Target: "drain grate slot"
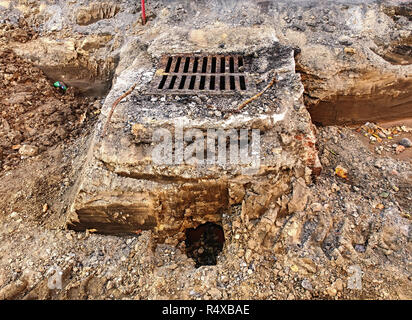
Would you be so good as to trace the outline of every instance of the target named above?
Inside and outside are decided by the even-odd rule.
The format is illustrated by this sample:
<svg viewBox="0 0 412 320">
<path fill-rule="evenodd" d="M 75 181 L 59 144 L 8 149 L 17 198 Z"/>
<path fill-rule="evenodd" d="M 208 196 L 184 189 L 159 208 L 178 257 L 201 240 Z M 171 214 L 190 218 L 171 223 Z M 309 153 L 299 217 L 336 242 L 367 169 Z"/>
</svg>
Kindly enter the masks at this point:
<svg viewBox="0 0 412 320">
<path fill-rule="evenodd" d="M 172 93 L 190 94 L 198 91 L 221 94 L 236 93 L 236 92 L 245 93 L 253 92 L 250 84 L 248 80 L 249 76 L 245 59 L 239 55 L 197 55 L 181 54 L 183 55 L 163 56 L 160 61 L 158 70 L 152 82 L 152 92 L 163 93 L 174 92 Z"/>
<path fill-rule="evenodd" d="M 241 90 L 246 90 L 246 87 L 245 80 L 244 76 L 240 76 L 239 78 L 239 82 Z"/>
</svg>

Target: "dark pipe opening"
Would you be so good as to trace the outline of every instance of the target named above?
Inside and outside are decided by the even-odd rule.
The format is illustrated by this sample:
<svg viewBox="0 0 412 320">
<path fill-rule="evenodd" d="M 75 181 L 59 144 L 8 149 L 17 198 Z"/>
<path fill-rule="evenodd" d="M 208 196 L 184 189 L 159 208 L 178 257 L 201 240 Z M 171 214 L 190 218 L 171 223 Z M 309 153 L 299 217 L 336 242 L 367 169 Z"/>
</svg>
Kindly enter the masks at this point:
<svg viewBox="0 0 412 320">
<path fill-rule="evenodd" d="M 186 238 L 185 243 L 187 256 L 193 259 L 196 263 L 196 268 L 205 265 L 217 265 L 217 258 L 223 247 L 225 241 L 223 228 L 217 224 L 208 222 L 195 228 L 186 229 Z"/>
</svg>

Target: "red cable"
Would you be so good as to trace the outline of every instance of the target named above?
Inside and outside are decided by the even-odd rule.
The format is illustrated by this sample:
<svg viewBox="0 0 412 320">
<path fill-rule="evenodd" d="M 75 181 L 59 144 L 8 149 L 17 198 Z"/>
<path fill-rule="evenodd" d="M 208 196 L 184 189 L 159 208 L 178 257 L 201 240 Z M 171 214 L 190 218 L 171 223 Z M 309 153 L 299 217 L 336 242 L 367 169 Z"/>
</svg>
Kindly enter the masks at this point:
<svg viewBox="0 0 412 320">
<path fill-rule="evenodd" d="M 146 23 L 146 19 L 145 4 L 145 0 L 141 0 L 142 16 L 142 24 L 145 25 Z"/>
</svg>

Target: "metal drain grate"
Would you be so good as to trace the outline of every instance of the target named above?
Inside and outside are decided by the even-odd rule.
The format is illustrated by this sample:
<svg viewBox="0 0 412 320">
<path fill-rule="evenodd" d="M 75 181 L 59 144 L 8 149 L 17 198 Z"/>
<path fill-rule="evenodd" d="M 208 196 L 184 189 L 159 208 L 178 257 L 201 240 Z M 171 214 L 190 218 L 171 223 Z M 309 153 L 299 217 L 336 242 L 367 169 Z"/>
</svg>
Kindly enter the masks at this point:
<svg viewBox="0 0 412 320">
<path fill-rule="evenodd" d="M 246 93 L 251 91 L 250 85 L 248 79 L 246 59 L 239 55 L 196 55 L 182 54 L 171 56 L 163 56 L 160 61 L 158 69 L 152 83 L 152 91 L 159 93 L 169 93 L 167 92 L 186 94 L 191 94 L 201 92 L 224 94 L 237 92 L 242 93 Z"/>
</svg>

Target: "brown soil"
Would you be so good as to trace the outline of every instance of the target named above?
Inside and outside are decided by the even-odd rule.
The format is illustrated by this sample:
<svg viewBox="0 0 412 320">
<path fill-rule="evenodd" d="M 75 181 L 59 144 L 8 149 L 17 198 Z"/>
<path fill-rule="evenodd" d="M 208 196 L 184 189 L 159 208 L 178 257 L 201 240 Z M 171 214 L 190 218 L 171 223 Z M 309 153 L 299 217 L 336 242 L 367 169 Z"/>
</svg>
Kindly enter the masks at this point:
<svg viewBox="0 0 412 320">
<path fill-rule="evenodd" d="M 412 117 L 412 97 L 407 89 L 412 86 L 412 82 L 409 78 L 397 81 L 394 81 L 376 90 L 372 90 L 371 94 L 365 95 L 351 95 L 346 93 L 345 95 L 331 97 L 326 100 L 320 102 L 316 105 L 310 106 L 309 111 L 314 122 L 323 125 L 345 125 L 357 123 L 361 124 L 368 121 L 375 122 L 386 122 L 400 120 Z M 390 90 L 395 91 L 397 90 L 408 93 L 401 94 L 395 98 L 389 96 L 385 94 L 385 90 Z"/>
<path fill-rule="evenodd" d="M 53 87 L 53 79 L 48 79 L 41 70 L 37 68 L 31 63 L 15 55 L 8 46 L 8 41 L 12 36 L 14 40 L 26 41 L 29 34 L 22 29 L 22 34 L 8 30 L 9 26 L 5 25 L 0 30 L 7 30 L 0 39 L 0 103 L 2 107 L 0 111 L 0 170 L 14 168 L 22 159 L 19 149 L 24 145 L 28 145 L 38 148 L 39 153 L 43 152 L 61 142 L 78 136 L 84 126 L 90 125 L 90 119 L 96 118 L 96 109 L 90 99 L 79 96 L 73 88 L 69 88 L 65 93 Z M 14 34 L 18 33 L 19 37 Z"/>
</svg>

